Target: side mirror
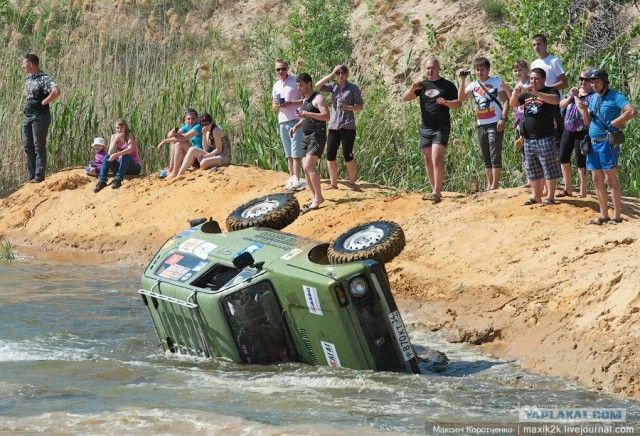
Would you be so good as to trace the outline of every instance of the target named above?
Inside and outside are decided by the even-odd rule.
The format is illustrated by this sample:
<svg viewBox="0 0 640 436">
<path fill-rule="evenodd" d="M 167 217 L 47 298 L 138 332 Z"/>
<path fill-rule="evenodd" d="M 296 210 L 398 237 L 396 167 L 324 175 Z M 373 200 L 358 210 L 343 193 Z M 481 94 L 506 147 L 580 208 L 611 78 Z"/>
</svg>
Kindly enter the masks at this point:
<svg viewBox="0 0 640 436">
<path fill-rule="evenodd" d="M 200 230 L 205 233 L 209 233 L 214 234 L 222 233 L 222 231 L 218 222 L 210 219 L 210 220 L 206 222 L 202 225 Z"/>
<path fill-rule="evenodd" d="M 240 271 L 246 267 L 254 265 L 255 260 L 250 252 L 244 252 L 237 256 L 232 259 L 232 261 L 235 268 Z"/>
</svg>

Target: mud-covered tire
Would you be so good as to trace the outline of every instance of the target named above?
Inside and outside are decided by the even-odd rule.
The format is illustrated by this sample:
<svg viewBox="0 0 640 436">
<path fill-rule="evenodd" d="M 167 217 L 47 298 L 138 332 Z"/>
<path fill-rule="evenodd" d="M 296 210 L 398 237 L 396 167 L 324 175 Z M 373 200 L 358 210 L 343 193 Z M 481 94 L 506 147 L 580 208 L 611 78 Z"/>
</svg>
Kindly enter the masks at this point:
<svg viewBox="0 0 640 436">
<path fill-rule="evenodd" d="M 268 195 L 252 200 L 242 205 L 229 214 L 226 220 L 226 226 L 229 232 L 253 227 L 264 227 L 278 230 L 282 229 L 293 222 L 300 214 L 300 207 L 298 201 L 292 194 L 286 193 Z"/>
<path fill-rule="evenodd" d="M 376 221 L 355 227 L 342 234 L 332 241 L 328 249 L 328 259 L 331 264 L 340 264 L 368 259 L 372 259 L 382 263 L 389 262 L 399 254 L 405 246 L 405 238 L 403 230 L 398 224 L 388 221 Z"/>
</svg>

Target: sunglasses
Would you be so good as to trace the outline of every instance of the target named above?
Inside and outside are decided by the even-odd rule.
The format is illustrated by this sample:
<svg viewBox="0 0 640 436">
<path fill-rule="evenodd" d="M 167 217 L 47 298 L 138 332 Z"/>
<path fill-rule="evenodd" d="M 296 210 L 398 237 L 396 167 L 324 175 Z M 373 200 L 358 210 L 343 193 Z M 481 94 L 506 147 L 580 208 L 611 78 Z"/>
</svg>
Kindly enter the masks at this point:
<svg viewBox="0 0 640 436">
<path fill-rule="evenodd" d="M 276 72 L 282 72 L 287 71 L 287 68 L 285 67 L 281 67 L 283 68 L 276 68 L 276 70 L 275 68 Z"/>
<path fill-rule="evenodd" d="M 336 75 L 347 75 L 347 72 L 341 71 L 339 71 L 334 74 Z"/>
<path fill-rule="evenodd" d="M 579 81 L 588 81 L 591 79 L 584 77 L 579 77 Z"/>
</svg>

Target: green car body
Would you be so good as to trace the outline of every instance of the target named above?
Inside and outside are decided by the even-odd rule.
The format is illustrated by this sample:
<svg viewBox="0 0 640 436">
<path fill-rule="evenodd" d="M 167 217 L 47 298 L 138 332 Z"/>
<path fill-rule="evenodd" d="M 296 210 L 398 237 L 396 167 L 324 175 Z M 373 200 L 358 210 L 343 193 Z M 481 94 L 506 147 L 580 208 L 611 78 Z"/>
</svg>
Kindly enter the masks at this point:
<svg viewBox="0 0 640 436">
<path fill-rule="evenodd" d="M 419 373 L 417 359 L 392 295 L 384 265 L 372 260 L 359 261 L 336 265 L 329 264 L 326 257 L 327 244 L 267 228 L 250 228 L 227 233 L 209 232 L 205 225 L 194 227 L 168 240 L 151 261 L 143 273 L 141 294 L 150 314 L 164 352 L 223 358 L 245 364 L 268 364 L 292 362 L 357 369 L 381 370 Z M 241 266 L 238 259 L 246 261 Z"/>
</svg>

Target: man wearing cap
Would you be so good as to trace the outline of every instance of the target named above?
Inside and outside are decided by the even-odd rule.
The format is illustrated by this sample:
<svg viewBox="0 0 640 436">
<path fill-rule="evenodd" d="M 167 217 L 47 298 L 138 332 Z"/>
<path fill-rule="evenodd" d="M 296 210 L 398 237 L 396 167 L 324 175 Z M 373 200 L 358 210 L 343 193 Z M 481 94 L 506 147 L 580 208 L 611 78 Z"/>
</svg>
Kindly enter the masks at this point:
<svg viewBox="0 0 640 436">
<path fill-rule="evenodd" d="M 623 95 L 617 91 L 610 89 L 609 84 L 608 73 L 602 69 L 593 69 L 587 76 L 597 94 L 589 103 L 580 102 L 579 109 L 585 124 L 589 126 L 589 136 L 591 140 L 591 145 L 587 159 L 587 169 L 592 171 L 595 186 L 600 210 L 600 216 L 589 221 L 588 224 L 601 225 L 608 222 L 615 224 L 622 223 L 621 212 L 621 190 L 617 178 L 618 155 L 621 147 L 610 139 L 610 134 L 623 130 L 626 123 L 637 115 L 637 111 Z M 610 186 L 613 206 L 613 217 L 609 218 L 608 203 L 608 196 L 605 181 Z"/>
<path fill-rule="evenodd" d="M 196 148 L 202 149 L 202 128 L 198 121 L 198 112 L 194 109 L 190 108 L 185 111 L 185 124 L 179 128 L 177 127 L 168 132 L 167 137 L 157 145 L 157 151 L 160 153 L 166 144 L 171 144 L 170 153 L 170 163 L 167 169 L 170 174 L 165 171 L 161 172 L 161 178 L 168 177 L 176 177 L 178 173 L 188 149 L 192 146 Z"/>
<path fill-rule="evenodd" d="M 24 120 L 22 130 L 22 140 L 27 160 L 27 174 L 29 183 L 39 183 L 44 181 L 45 177 L 47 161 L 46 144 L 46 139 L 51 118 L 49 105 L 60 96 L 60 89 L 50 76 L 39 69 L 39 57 L 32 53 L 27 53 L 23 59 L 21 67 L 27 74 L 24 91 Z"/>
<path fill-rule="evenodd" d="M 304 102 L 296 85 L 296 76 L 289 74 L 289 70 L 288 63 L 282 59 L 278 59 L 275 63 L 275 71 L 278 79 L 274 84 L 272 88 L 272 109 L 278 112 L 279 134 L 284 147 L 290 177 L 299 179 L 301 175 L 302 162 L 304 155 L 302 148 L 302 130 L 297 130 L 293 137 L 289 136 L 289 130 L 298 123 L 299 118 L 296 114 L 296 109 Z M 291 187 L 296 188 L 304 186 L 299 184 Z"/>
</svg>

